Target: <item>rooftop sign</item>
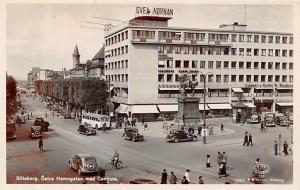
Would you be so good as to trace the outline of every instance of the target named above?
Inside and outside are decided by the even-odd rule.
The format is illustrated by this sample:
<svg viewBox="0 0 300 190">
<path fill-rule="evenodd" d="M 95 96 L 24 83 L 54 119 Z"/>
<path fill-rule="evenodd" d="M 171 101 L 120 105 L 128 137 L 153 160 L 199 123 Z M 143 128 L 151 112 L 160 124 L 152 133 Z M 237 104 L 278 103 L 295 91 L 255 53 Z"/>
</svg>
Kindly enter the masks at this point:
<svg viewBox="0 0 300 190">
<path fill-rule="evenodd" d="M 136 16 L 150 16 L 167 17 L 172 17 L 173 15 L 173 9 L 165 8 L 153 8 L 151 9 L 147 7 L 136 7 Z"/>
</svg>

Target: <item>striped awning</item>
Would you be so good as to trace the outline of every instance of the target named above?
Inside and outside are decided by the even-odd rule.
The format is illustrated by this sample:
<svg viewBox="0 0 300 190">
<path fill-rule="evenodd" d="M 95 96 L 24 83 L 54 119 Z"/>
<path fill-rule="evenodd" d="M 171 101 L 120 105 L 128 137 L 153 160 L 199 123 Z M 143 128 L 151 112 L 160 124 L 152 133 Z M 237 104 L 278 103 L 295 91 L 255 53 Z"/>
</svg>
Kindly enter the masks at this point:
<svg viewBox="0 0 300 190">
<path fill-rule="evenodd" d="M 162 112 L 177 112 L 178 110 L 178 105 L 176 104 L 171 104 L 169 105 L 157 105 L 157 106 L 161 113 Z"/>
<path fill-rule="evenodd" d="M 223 109 L 232 109 L 231 105 L 228 103 L 222 103 L 224 104 L 220 103 L 222 104 L 208 104 L 208 107 L 213 110 L 216 109 L 214 110 Z"/>
<path fill-rule="evenodd" d="M 121 105 L 114 111 L 118 113 L 123 113 L 127 114 L 129 110 L 129 109 L 128 105 L 123 104 L 119 104 Z"/>
<path fill-rule="evenodd" d="M 280 102 L 276 103 L 278 106 L 283 106 L 281 107 L 288 106 L 293 106 L 293 102 Z"/>
<path fill-rule="evenodd" d="M 234 92 L 243 93 L 243 92 L 242 88 L 232 88 L 233 93 Z"/>
</svg>

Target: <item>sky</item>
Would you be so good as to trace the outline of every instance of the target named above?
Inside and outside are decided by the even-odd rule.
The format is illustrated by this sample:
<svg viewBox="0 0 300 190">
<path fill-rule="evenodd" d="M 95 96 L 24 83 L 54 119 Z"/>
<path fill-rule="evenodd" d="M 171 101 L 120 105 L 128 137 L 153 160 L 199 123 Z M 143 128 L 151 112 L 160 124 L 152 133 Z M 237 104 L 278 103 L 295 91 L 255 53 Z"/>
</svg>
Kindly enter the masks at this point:
<svg viewBox="0 0 300 190">
<path fill-rule="evenodd" d="M 110 23 L 115 25 L 121 22 L 92 18 L 96 16 L 124 20 L 129 20 L 135 16 L 135 7 L 142 4 L 121 5 L 119 4 L 108 5 L 100 4 L 45 4 L 41 5 L 37 4 L 7 4 L 6 10 L 7 14 L 6 19 L 6 67 L 7 73 L 13 76 L 18 80 L 25 80 L 32 67 L 39 67 L 43 69 L 61 70 L 64 66 L 67 70 L 72 68 L 72 56 L 76 43 L 81 55 L 81 62 L 85 63 L 89 59 L 91 59 L 97 53 L 104 43 L 104 31 L 102 30 L 83 28 L 80 26 L 98 27 L 103 29 L 102 25 L 91 24 L 85 23 L 88 21 L 101 23 L 105 24 Z M 223 5 L 190 4 L 180 5 L 171 4 L 165 5 L 142 5 L 154 8 L 155 7 L 174 8 L 174 13 L 173 18 L 169 22 L 169 26 L 200 28 L 207 28 L 212 29 L 216 28 L 221 24 L 231 24 L 234 22 L 245 23 L 245 5 Z M 293 33 L 293 7 L 290 5 L 279 5 L 246 5 L 246 23 L 248 26 L 248 30 L 263 31 L 286 32 Z"/>
</svg>

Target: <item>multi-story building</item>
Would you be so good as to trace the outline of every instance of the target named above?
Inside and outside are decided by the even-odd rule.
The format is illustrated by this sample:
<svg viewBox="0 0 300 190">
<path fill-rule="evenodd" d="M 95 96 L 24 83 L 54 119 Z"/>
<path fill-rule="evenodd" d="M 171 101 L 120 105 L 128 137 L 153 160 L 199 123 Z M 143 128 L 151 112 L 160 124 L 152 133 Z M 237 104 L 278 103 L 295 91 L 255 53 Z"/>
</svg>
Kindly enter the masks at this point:
<svg viewBox="0 0 300 190">
<path fill-rule="evenodd" d="M 206 96 L 207 109 L 226 113 L 231 106 L 239 101 L 244 102 L 248 107 L 252 107 L 258 111 L 265 109 L 273 111 L 287 111 L 281 109 L 292 108 L 293 80 L 293 34 L 289 33 L 257 31 L 248 31 L 247 26 L 236 23 L 229 25 L 222 25 L 217 29 L 186 28 L 180 27 L 168 27 L 168 21 L 171 17 L 147 16 L 138 16 L 124 25 L 112 28 L 105 33 L 105 76 L 114 86 L 114 95 L 112 99 L 116 104 L 120 104 L 116 111 L 120 113 L 134 114 L 143 113 L 152 113 L 177 111 L 177 97 L 179 85 L 179 75 L 188 74 L 194 82 L 198 80 L 199 84 L 195 90 L 195 96 L 200 98 L 200 111 L 204 108 L 203 101 L 204 93 L 203 86 L 204 78 L 206 78 Z"/>
</svg>

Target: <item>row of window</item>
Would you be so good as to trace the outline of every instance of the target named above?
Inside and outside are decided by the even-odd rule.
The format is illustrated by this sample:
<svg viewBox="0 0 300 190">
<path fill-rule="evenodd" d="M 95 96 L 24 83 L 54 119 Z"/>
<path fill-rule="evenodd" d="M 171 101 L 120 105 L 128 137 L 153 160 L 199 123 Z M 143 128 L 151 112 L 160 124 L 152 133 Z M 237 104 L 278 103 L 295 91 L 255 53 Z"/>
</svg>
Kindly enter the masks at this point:
<svg viewBox="0 0 300 190">
<path fill-rule="evenodd" d="M 105 40 L 106 42 L 106 46 L 108 46 L 122 41 L 128 39 L 128 31 L 125 31 L 123 32 L 110 37 Z"/>
<path fill-rule="evenodd" d="M 175 60 L 175 68 L 187 68 L 198 69 L 196 68 L 205 69 L 205 68 L 212 69 L 234 69 L 238 68 L 241 69 L 247 68 L 245 69 L 270 69 L 270 70 L 274 69 L 274 65 L 276 70 L 281 70 L 279 69 L 285 70 L 290 69 L 288 70 L 293 70 L 293 62 L 288 63 L 286 62 L 275 62 L 275 64 L 272 62 L 248 62 L 238 61 L 240 62 L 234 61 L 230 61 L 232 62 L 226 61 L 203 61 L 191 60 L 193 61 L 187 60 Z M 171 60 L 167 60 L 165 61 L 159 61 L 158 66 L 160 68 L 173 68 L 173 61 Z M 198 65 L 199 62 L 199 67 Z"/>
<path fill-rule="evenodd" d="M 222 75 L 208 75 L 207 78 L 207 82 L 213 82 L 215 76 L 215 81 L 218 83 L 225 82 L 223 83 L 229 82 L 230 78 L 230 82 L 284 82 L 282 83 L 289 82 L 293 82 L 293 75 L 274 75 L 263 75 L 223 75 L 223 78 Z M 175 82 L 179 82 L 179 74 L 158 74 L 158 82 L 174 82 L 174 78 Z M 191 76 L 191 80 L 194 81 L 198 81 L 197 79 L 198 75 L 194 74 L 192 75 Z M 204 82 L 204 76 L 199 74 L 200 82 Z M 275 81 L 274 81 L 274 77 L 275 79 Z M 289 76 L 289 81 L 288 79 Z"/>
<path fill-rule="evenodd" d="M 128 68 L 128 60 L 121 60 L 123 61 L 111 62 L 106 64 L 106 69 L 115 69 Z"/>
<path fill-rule="evenodd" d="M 255 56 L 265 56 L 288 57 L 293 57 L 293 50 L 279 49 L 270 49 L 248 48 L 234 48 L 212 47 L 190 46 L 179 46 L 165 45 L 161 45 L 159 46 L 158 47 L 158 53 L 162 53 L 173 54 L 175 51 L 175 54 L 191 54 L 212 55 L 239 55 L 243 56 L 245 55 L 250 56 L 254 55 Z"/>
<path fill-rule="evenodd" d="M 124 46 L 117 48 L 107 51 L 106 56 L 105 54 L 106 59 L 107 57 L 111 57 L 120 55 L 127 54 L 128 52 L 128 45 L 127 45 L 125 46 Z"/>
<path fill-rule="evenodd" d="M 108 80 L 114 82 L 128 82 L 128 74 L 120 74 L 116 75 L 108 75 L 106 76 L 106 80 Z"/>
</svg>

